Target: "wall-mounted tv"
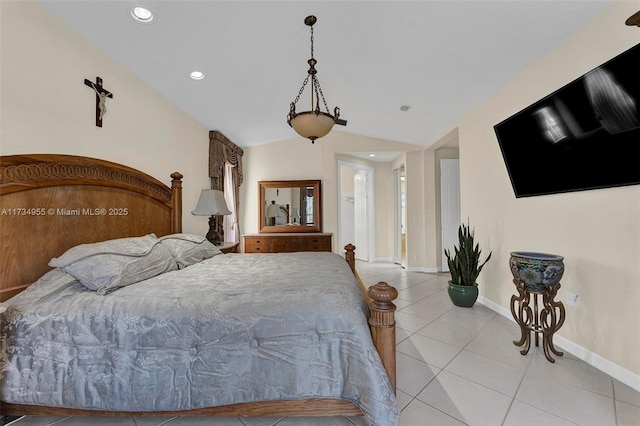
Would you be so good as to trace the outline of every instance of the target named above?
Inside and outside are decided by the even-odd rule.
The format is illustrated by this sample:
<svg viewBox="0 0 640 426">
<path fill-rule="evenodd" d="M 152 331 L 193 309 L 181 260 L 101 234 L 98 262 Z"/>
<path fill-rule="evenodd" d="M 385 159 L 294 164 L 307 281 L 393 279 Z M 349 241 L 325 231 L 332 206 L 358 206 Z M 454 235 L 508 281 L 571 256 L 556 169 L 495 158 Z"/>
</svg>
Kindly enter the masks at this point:
<svg viewBox="0 0 640 426">
<path fill-rule="evenodd" d="M 640 184 L 640 43 L 493 127 L 495 131 L 516 197 L 523 197 L 583 190 Z"/>
</svg>

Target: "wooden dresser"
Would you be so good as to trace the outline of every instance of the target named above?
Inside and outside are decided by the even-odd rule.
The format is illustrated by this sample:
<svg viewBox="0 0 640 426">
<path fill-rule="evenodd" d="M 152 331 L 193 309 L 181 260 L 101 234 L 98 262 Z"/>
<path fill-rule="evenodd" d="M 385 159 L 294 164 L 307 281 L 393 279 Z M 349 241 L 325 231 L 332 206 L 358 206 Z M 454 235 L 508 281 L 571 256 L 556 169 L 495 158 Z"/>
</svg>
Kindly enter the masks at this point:
<svg viewBox="0 0 640 426">
<path fill-rule="evenodd" d="M 311 251 L 324 251 L 328 252 L 332 251 L 332 246 L 331 242 L 332 234 L 328 233 L 261 233 L 259 234 L 247 234 L 243 235 L 244 247 L 244 253 L 269 253 L 288 252 Z"/>
</svg>

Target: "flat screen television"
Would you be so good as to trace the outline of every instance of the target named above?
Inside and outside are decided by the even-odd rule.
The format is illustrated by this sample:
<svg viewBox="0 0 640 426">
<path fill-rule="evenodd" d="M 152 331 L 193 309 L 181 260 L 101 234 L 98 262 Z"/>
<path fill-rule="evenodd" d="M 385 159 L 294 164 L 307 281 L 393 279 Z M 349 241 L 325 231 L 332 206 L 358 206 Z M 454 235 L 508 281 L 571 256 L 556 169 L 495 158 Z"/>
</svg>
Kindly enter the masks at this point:
<svg viewBox="0 0 640 426">
<path fill-rule="evenodd" d="M 494 126 L 495 131 L 516 198 L 601 188 L 640 184 L 640 43 L 528 107 Z"/>
</svg>

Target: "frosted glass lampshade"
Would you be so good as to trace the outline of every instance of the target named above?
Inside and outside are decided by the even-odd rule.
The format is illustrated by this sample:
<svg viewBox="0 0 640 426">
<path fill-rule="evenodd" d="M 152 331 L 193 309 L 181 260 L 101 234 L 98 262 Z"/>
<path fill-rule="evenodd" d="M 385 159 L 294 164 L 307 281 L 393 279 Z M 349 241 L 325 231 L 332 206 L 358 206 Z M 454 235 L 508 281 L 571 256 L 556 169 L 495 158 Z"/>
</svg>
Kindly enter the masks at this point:
<svg viewBox="0 0 640 426">
<path fill-rule="evenodd" d="M 289 123 L 294 130 L 300 135 L 313 141 L 324 136 L 330 132 L 335 123 L 334 117 L 327 113 L 323 112 L 306 111 L 306 112 L 297 113 L 294 118 L 291 119 Z"/>
</svg>

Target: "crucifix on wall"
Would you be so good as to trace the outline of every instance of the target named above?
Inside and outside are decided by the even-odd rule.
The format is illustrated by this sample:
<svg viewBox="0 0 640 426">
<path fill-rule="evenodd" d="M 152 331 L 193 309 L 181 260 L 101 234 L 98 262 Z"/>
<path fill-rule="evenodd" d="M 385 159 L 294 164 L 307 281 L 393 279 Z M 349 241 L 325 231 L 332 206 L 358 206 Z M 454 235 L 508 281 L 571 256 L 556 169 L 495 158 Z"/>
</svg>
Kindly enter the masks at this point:
<svg viewBox="0 0 640 426">
<path fill-rule="evenodd" d="M 84 84 L 90 87 L 95 91 L 96 95 L 96 126 L 102 127 L 102 120 L 107 111 L 106 106 L 106 98 L 113 98 L 113 94 L 102 87 L 102 80 L 100 77 L 96 77 L 96 82 L 94 83 L 87 79 L 84 80 Z"/>
</svg>

